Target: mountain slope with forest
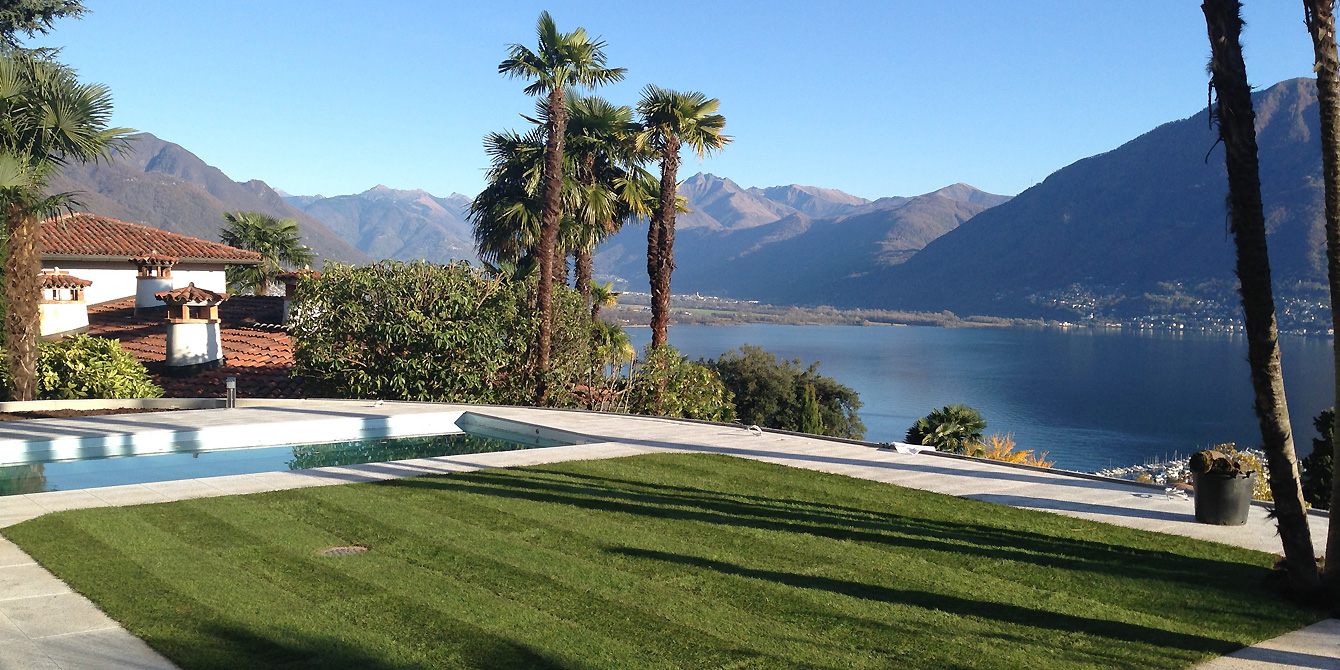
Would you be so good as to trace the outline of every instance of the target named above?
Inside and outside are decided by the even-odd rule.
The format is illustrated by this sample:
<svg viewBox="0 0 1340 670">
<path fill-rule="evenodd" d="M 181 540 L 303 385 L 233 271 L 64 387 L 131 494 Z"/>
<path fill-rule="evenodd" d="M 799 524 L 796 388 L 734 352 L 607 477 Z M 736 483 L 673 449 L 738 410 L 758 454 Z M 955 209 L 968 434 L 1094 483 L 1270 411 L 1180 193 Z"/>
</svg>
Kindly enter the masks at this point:
<svg viewBox="0 0 1340 670">
<path fill-rule="evenodd" d="M 345 240 L 370 257 L 375 259 L 420 260 L 442 263 L 460 259 L 478 261 L 474 249 L 472 226 L 467 221 L 466 212 L 470 202 L 468 197 L 455 193 L 445 198 L 436 197 L 423 190 L 398 190 L 380 185 L 358 194 L 331 197 L 313 196 L 284 196 L 289 203 L 322 221 Z"/>
<path fill-rule="evenodd" d="M 1057 304 L 1066 308 L 1067 296 L 1098 295 L 1097 307 L 1115 313 L 1149 313 L 1151 295 L 1213 293 L 1232 302 L 1234 251 L 1226 226 L 1225 200 L 1227 185 L 1222 146 L 1216 146 L 1217 135 L 1203 110 L 1189 118 L 1165 124 L 1109 152 L 1084 159 L 1058 171 L 1010 201 L 986 211 L 930 243 L 904 263 L 836 284 L 824 297 L 834 304 L 1011 316 L 1049 315 Z M 1323 199 L 1315 83 L 1309 79 L 1293 79 L 1255 93 L 1261 177 L 1273 273 L 1278 291 L 1325 281 Z M 1074 300 L 1079 314 L 1095 305 Z"/>
<path fill-rule="evenodd" d="M 134 135 L 128 148 L 115 153 L 111 161 L 69 165 L 51 179 L 52 191 L 74 193 L 80 210 L 213 241 L 218 241 L 225 212 L 241 210 L 257 211 L 280 218 L 291 217 L 297 219 L 301 227 L 303 242 L 318 252 L 319 258 L 359 263 L 369 259 L 316 219 L 293 207 L 261 180 L 236 182 L 179 145 L 162 140 L 148 133 Z"/>
</svg>

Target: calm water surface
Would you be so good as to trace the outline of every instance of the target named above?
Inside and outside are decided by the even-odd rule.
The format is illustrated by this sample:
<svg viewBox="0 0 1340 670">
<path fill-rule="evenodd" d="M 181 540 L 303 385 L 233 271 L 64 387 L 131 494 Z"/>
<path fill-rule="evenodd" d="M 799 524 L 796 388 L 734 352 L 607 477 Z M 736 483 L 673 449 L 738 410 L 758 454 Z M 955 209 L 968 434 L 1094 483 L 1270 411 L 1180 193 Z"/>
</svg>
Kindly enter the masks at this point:
<svg viewBox="0 0 1340 670">
<path fill-rule="evenodd" d="M 856 389 L 865 405 L 860 411 L 870 441 L 902 440 L 907 428 L 919 417 L 945 404 L 964 403 L 979 409 L 989 423 L 987 432 L 1013 433 L 1020 447 L 1049 452 L 1059 467 L 1087 471 L 1181 453 L 1224 442 L 1258 444 L 1243 336 L 1078 330 L 746 325 L 742 326 L 673 326 L 669 341 L 691 358 L 714 358 L 745 343 L 761 346 L 781 357 L 821 362 L 820 372 Z M 1311 451 L 1312 417 L 1334 402 L 1331 342 L 1325 338 L 1284 337 L 1281 341 L 1287 393 L 1300 455 Z M 633 328 L 628 334 L 640 351 L 650 337 L 649 328 Z"/>
</svg>

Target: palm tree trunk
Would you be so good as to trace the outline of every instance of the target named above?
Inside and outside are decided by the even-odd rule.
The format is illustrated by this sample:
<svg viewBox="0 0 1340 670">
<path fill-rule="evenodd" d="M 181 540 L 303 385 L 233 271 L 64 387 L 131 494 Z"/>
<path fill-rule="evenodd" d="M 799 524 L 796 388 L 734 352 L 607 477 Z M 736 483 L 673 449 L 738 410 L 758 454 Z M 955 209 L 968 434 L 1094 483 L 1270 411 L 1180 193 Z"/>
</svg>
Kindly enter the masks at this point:
<svg viewBox="0 0 1340 670">
<path fill-rule="evenodd" d="M 577 289 L 582 299 L 582 304 L 591 307 L 591 287 L 593 268 L 593 257 L 591 249 L 584 248 L 577 251 L 576 268 L 576 277 Z"/>
<path fill-rule="evenodd" d="M 1333 330 L 1340 334 L 1340 280 L 1340 60 L 1337 56 L 1333 9 L 1333 0 L 1304 0 L 1306 21 L 1313 43 L 1318 92 L 1324 179 L 1327 256 Z M 1330 516 L 1325 555 L 1327 559 L 1324 579 L 1331 587 L 1340 587 L 1340 477 L 1333 476 L 1330 509 L 1338 511 Z M 1336 374 L 1336 397 L 1340 399 L 1340 347 L 1333 344 L 1334 363 Z M 1331 463 L 1340 463 L 1340 441 L 1333 440 L 1335 451 Z"/>
<path fill-rule="evenodd" d="M 1229 215 L 1237 253 L 1236 271 L 1240 282 L 1255 408 L 1268 466 L 1277 522 L 1292 587 L 1299 591 L 1312 592 L 1320 586 L 1298 475 L 1298 469 L 1283 382 L 1261 194 L 1253 108 L 1240 44 L 1241 22 L 1239 0 L 1207 0 L 1201 5 L 1206 19 L 1212 54 L 1210 63 L 1211 81 L 1219 102 L 1215 115 L 1225 149 L 1229 186 Z"/>
<path fill-rule="evenodd" d="M 651 324 L 653 349 L 668 343 L 668 326 L 671 283 L 671 275 L 674 268 L 673 249 L 677 188 L 677 171 L 679 164 L 679 139 L 670 136 L 667 140 L 662 156 L 661 177 L 658 209 L 649 230 L 648 264 L 652 298 L 651 302 L 652 314 Z M 653 246 L 655 250 L 654 259 L 652 252 Z"/>
<path fill-rule="evenodd" d="M 39 221 L 36 215 L 25 210 L 21 203 L 11 202 L 6 204 L 5 217 L 9 228 L 6 243 L 7 253 L 4 262 L 4 289 L 8 302 L 5 318 L 7 361 L 11 378 L 11 399 L 18 401 L 35 400 L 36 388 L 37 346 L 41 292 L 37 277 L 41 271 Z"/>
<path fill-rule="evenodd" d="M 560 87 L 556 87 L 549 92 L 549 125 L 545 153 L 544 185 L 539 254 L 540 268 L 536 297 L 540 315 L 537 349 L 537 369 L 536 404 L 543 406 L 549 403 L 549 373 L 553 323 L 552 294 L 555 255 L 561 215 L 561 188 L 563 176 L 563 155 L 567 116 L 564 101 L 564 90 Z"/>
</svg>

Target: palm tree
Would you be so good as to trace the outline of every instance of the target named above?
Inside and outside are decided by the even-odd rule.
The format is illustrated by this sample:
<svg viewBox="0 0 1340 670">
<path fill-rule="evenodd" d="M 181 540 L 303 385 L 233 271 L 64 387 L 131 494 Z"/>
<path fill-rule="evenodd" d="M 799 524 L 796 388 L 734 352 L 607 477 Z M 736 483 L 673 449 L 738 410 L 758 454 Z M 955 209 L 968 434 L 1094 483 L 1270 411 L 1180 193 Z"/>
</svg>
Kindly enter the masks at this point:
<svg viewBox="0 0 1340 670">
<path fill-rule="evenodd" d="M 1292 585 L 1299 590 L 1311 593 L 1320 585 L 1298 474 L 1298 468 L 1284 389 L 1262 202 L 1252 102 L 1240 42 L 1242 23 L 1239 0 L 1206 0 L 1202 3 L 1211 49 L 1209 70 L 1218 105 L 1211 110 L 1218 127 L 1220 140 L 1224 145 L 1229 184 L 1229 216 L 1236 249 L 1236 273 L 1240 282 L 1250 372 L 1255 398 L 1254 408 L 1260 428 L 1281 540 Z"/>
<path fill-rule="evenodd" d="M 1340 305 L 1340 58 L 1337 54 L 1333 0 L 1304 0 L 1305 18 L 1313 43 L 1319 105 L 1325 202 L 1327 260 L 1331 305 Z M 1330 586 L 1340 591 L 1340 513 L 1330 516 L 1325 555 L 1328 559 L 1323 577 Z M 1340 478 L 1332 478 L 1329 508 L 1340 510 Z M 1336 397 L 1340 399 L 1340 346 L 1333 346 L 1336 387 Z M 1340 334 L 1340 310 L 1333 310 L 1333 331 Z M 1334 446 L 1333 462 L 1340 462 L 1340 449 Z M 1332 429 L 1334 434 L 1335 422 L 1332 414 Z"/>
<path fill-rule="evenodd" d="M 100 84 L 81 84 L 72 69 L 48 58 L 45 52 L 0 49 L 0 163 L 0 213 L 7 229 L 4 288 L 7 305 L 5 327 L 13 400 L 30 400 L 35 397 L 38 315 L 41 291 L 36 279 L 40 271 L 40 219 L 59 208 L 73 206 L 69 194 L 47 195 L 43 192 L 52 173 L 68 163 L 104 159 L 125 142 L 130 129 L 108 126 L 112 108 L 110 90 Z"/>
<path fill-rule="evenodd" d="M 625 201 L 619 187 L 647 157 L 645 153 L 636 151 L 632 110 L 626 106 L 617 106 L 600 97 L 574 95 L 569 102 L 570 114 L 565 142 L 566 152 L 572 155 L 580 196 L 577 209 L 573 214 L 575 219 L 573 250 L 576 257 L 576 285 L 586 304 L 591 305 L 592 257 L 596 246 L 618 231 L 638 206 L 638 202 Z"/>
<path fill-rule="evenodd" d="M 613 290 L 613 282 L 609 282 L 602 284 L 590 280 L 588 291 L 590 296 L 592 321 L 600 322 L 599 315 L 601 308 L 617 304 L 618 297 L 622 294 Z"/>
<path fill-rule="evenodd" d="M 954 404 L 931 412 L 926 416 L 919 419 L 908 430 L 905 437 L 907 444 L 934 446 L 937 450 L 963 454 L 967 453 L 973 443 L 980 442 L 987 423 L 978 411 L 966 405 Z"/>
<path fill-rule="evenodd" d="M 485 136 L 485 147 L 492 164 L 486 175 L 487 185 L 471 203 L 468 215 L 473 224 L 477 249 L 483 261 L 493 263 L 505 262 L 515 264 L 527 257 L 537 258 L 541 226 L 542 202 L 539 193 L 543 180 L 543 158 L 545 142 L 542 130 L 536 129 L 522 136 L 511 130 Z"/>
<path fill-rule="evenodd" d="M 679 92 L 648 85 L 644 90 L 638 108 L 643 127 L 638 136 L 638 146 L 651 148 L 659 156 L 661 164 L 659 203 L 649 223 L 648 238 L 648 268 L 652 297 L 652 347 L 659 347 L 667 343 L 671 276 L 674 268 L 673 249 L 675 218 L 677 207 L 677 176 L 681 146 L 688 145 L 700 159 L 723 148 L 732 139 L 722 133 L 725 123 L 724 117 L 718 114 L 719 100 L 709 99 L 700 92 Z"/>
<path fill-rule="evenodd" d="M 277 219 L 262 213 L 250 211 L 228 212 L 223 215 L 225 226 L 221 236 L 223 243 L 239 248 L 257 252 L 262 256 L 261 264 L 250 266 L 234 265 L 226 267 L 226 279 L 230 290 L 235 292 L 252 291 L 254 295 L 266 295 L 270 287 L 277 283 L 277 276 L 282 272 L 308 266 L 315 260 L 315 253 L 308 247 L 302 245 L 299 224 L 294 218 Z"/>
<path fill-rule="evenodd" d="M 590 40 L 582 27 L 570 33 L 559 33 L 549 12 L 542 12 L 537 23 L 538 48 L 535 52 L 520 44 L 511 45 L 509 56 L 499 66 L 499 73 L 532 81 L 524 91 L 530 95 L 544 94 L 548 97 L 549 123 L 546 134 L 544 177 L 539 248 L 541 270 L 536 295 L 541 315 L 537 346 L 537 404 L 548 403 L 548 373 L 552 333 L 552 312 L 551 295 L 554 271 L 554 258 L 562 213 L 563 154 L 567 116 L 564 98 L 566 88 L 570 86 L 592 87 L 621 80 L 625 69 L 606 67 L 605 43 L 600 39 Z"/>
</svg>

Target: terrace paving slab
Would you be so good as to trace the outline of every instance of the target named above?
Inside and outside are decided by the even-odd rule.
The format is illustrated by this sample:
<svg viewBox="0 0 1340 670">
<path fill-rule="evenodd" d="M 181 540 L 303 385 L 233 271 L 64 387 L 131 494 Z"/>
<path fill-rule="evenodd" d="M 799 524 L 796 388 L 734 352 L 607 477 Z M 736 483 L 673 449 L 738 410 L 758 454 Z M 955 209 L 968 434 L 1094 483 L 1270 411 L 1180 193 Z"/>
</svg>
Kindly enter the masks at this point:
<svg viewBox="0 0 1340 670">
<path fill-rule="evenodd" d="M 1284 668 L 1300 668 L 1322 670 L 1340 670 L 1340 619 L 1328 619 L 1307 627 L 1232 653 L 1195 666 L 1192 670 L 1280 670 Z"/>
<path fill-rule="evenodd" d="M 13 422 L 0 428 L 0 449 L 6 440 L 113 439 L 126 433 L 251 435 L 257 430 L 269 432 L 278 443 L 291 443 L 335 425 L 391 425 L 396 417 L 409 417 L 398 425 L 411 427 L 437 426 L 448 433 L 462 412 L 527 424 L 527 434 L 561 439 L 571 432 L 588 438 L 586 444 L 417 459 L 395 463 L 379 463 L 175 481 L 0 498 L 0 528 L 59 509 L 136 504 L 476 470 L 655 453 L 715 453 L 848 476 L 1129 527 L 1191 537 L 1274 553 L 1280 550 L 1274 527 L 1264 507 L 1252 506 L 1247 526 L 1223 527 L 1194 523 L 1192 501 L 1148 487 L 1084 478 L 1065 473 L 934 454 L 905 454 L 864 444 L 774 432 L 754 433 L 741 427 L 649 417 L 530 408 L 387 402 L 310 400 L 239 401 L 239 408 L 139 415 Z M 100 622 L 89 630 L 58 635 L 6 637 L 6 627 L 20 624 L 0 618 L 0 668 L 170 668 L 174 666 L 118 626 L 100 626 L 103 614 L 7 541 L 0 539 L 0 598 L 45 598 L 63 608 L 88 608 L 70 620 Z M 1203 665 L 1210 668 L 1340 668 L 1340 664 L 1319 664 L 1340 656 L 1340 621 L 1330 620 L 1211 662 L 1253 663 L 1257 665 Z M 1325 538 L 1327 517 L 1309 515 L 1314 538 Z M 239 433 L 236 426 L 248 426 L 252 432 Z"/>
</svg>

